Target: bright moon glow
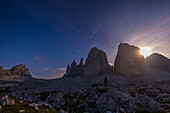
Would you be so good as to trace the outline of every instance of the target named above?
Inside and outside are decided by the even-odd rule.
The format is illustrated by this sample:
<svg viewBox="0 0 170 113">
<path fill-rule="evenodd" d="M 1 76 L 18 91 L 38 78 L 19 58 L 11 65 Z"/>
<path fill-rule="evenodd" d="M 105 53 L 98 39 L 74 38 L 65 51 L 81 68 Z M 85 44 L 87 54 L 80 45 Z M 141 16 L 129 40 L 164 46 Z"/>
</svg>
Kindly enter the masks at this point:
<svg viewBox="0 0 170 113">
<path fill-rule="evenodd" d="M 144 58 L 148 57 L 151 53 L 151 49 L 147 47 L 143 47 L 139 49 L 142 49 L 140 51 L 140 55 L 141 53 L 144 57 Z"/>
</svg>

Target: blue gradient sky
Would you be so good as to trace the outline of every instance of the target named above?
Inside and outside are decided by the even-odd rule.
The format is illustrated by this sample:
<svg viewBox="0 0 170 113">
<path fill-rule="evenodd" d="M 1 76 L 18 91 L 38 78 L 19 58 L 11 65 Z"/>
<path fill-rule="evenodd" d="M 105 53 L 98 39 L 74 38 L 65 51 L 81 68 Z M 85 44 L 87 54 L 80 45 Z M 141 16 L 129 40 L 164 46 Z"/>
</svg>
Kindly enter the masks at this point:
<svg viewBox="0 0 170 113">
<path fill-rule="evenodd" d="M 117 49 L 118 44 L 121 42 L 126 42 L 141 47 L 145 46 L 150 47 L 152 51 L 161 53 L 170 59 L 170 0 L 0 0 L 0 52 L 1 50 L 0 59 L 0 65 L 4 66 L 6 69 L 18 64 L 24 64 L 27 66 L 34 77 L 47 78 L 55 78 L 61 76 L 65 70 L 65 67 L 74 60 L 79 61 L 82 56 L 85 60 L 90 49 L 95 46 L 105 51 L 108 57 L 109 62 L 113 64 Z"/>
</svg>

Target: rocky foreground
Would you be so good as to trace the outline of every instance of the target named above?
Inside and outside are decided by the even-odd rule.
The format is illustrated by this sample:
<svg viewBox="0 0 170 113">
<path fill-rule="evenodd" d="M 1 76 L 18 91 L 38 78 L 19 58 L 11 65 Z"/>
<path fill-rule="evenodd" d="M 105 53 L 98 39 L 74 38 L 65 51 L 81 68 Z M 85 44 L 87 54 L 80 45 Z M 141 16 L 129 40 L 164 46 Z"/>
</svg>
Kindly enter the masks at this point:
<svg viewBox="0 0 170 113">
<path fill-rule="evenodd" d="M 55 112 L 59 111 L 63 113 L 65 112 L 74 113 L 133 113 L 131 112 L 138 113 L 148 112 L 165 113 L 169 113 L 170 111 L 170 81 L 156 82 L 155 82 L 151 84 L 125 84 L 127 85 L 116 84 L 112 87 L 108 82 L 107 78 L 105 78 L 104 82 L 101 84 L 94 84 L 91 86 L 83 88 L 72 88 L 55 91 L 38 92 L 34 92 L 28 91 L 28 89 L 22 90 L 24 91 L 11 92 L 10 88 L 6 89 L 1 95 L 6 94 L 14 99 L 9 100 L 3 98 L 7 98 L 7 96 L 3 97 L 2 96 L 0 100 L 1 104 L 1 110 L 4 111 L 5 106 L 15 106 L 15 99 L 18 100 L 23 101 L 27 101 L 27 104 L 24 106 L 28 106 L 30 107 L 38 112 L 42 107 L 42 106 L 46 106 L 45 109 L 44 113 L 48 112 L 48 110 L 50 110 L 54 109 L 56 111 L 52 111 Z M 23 112 L 29 112 L 27 108 L 26 109 L 22 108 Z M 13 101 L 11 102 L 6 102 L 8 101 Z"/>
</svg>

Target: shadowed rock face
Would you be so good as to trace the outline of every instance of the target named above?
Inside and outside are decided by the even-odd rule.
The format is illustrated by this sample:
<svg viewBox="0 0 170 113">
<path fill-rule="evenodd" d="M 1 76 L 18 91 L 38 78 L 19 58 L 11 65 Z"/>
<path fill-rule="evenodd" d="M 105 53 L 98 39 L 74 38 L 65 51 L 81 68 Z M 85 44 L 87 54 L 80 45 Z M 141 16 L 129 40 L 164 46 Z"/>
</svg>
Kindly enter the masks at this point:
<svg viewBox="0 0 170 113">
<path fill-rule="evenodd" d="M 108 62 L 107 58 L 106 53 L 101 50 L 99 50 L 99 49 L 95 47 L 91 49 L 85 62 L 84 68 L 84 72 L 85 76 L 93 75 L 91 76 L 93 76 L 105 73 L 106 72 L 107 72 L 110 66 L 108 63 Z"/>
<path fill-rule="evenodd" d="M 13 67 L 9 70 L 6 70 L 2 68 L 4 67 L 0 66 L 0 80 L 8 80 L 8 78 L 10 82 L 10 80 L 14 81 L 12 79 L 14 78 L 19 79 L 19 77 L 32 77 L 32 76 L 29 71 L 26 67 L 25 65 L 19 64 L 21 65 L 17 65 Z"/>
<path fill-rule="evenodd" d="M 91 49 L 87 58 L 85 62 L 85 64 L 83 64 L 83 59 L 81 59 L 79 65 L 74 61 L 72 62 L 71 67 L 68 65 L 66 71 L 66 75 L 64 76 L 68 77 L 85 76 L 94 76 L 108 72 L 109 69 L 111 69 L 110 65 L 108 63 L 107 57 L 105 53 L 106 52 L 102 52 L 104 51 L 98 49 L 98 48 L 95 47 Z"/>
<path fill-rule="evenodd" d="M 141 75 L 145 73 L 145 65 L 144 56 L 139 54 L 140 48 L 136 47 L 137 46 L 132 46 L 126 43 L 120 43 L 116 57 L 114 65 L 115 71 L 120 74 L 127 75 Z"/>
<path fill-rule="evenodd" d="M 84 74 L 83 63 L 83 59 L 82 57 L 78 66 L 77 64 L 74 60 L 71 64 L 71 68 L 68 64 L 66 71 L 66 77 L 70 77 L 83 76 Z"/>
<path fill-rule="evenodd" d="M 145 61 L 147 65 L 148 65 L 152 68 L 154 68 L 162 71 L 169 72 L 170 72 L 170 59 L 167 58 L 162 55 L 157 53 L 154 53 L 152 54 L 148 57 L 147 57 Z"/>
</svg>

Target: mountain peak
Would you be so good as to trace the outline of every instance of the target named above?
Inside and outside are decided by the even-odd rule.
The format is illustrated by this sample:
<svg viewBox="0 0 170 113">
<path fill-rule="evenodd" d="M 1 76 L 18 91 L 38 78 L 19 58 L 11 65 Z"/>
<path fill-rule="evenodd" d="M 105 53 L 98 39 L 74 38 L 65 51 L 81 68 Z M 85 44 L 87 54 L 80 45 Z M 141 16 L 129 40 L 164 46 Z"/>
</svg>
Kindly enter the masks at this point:
<svg viewBox="0 0 170 113">
<path fill-rule="evenodd" d="M 162 71 L 169 72 L 170 72 L 170 59 L 169 59 L 166 57 L 158 53 L 154 53 L 152 54 L 148 57 L 145 59 L 146 64 L 150 66 L 152 68 L 154 68 Z"/>
<path fill-rule="evenodd" d="M 106 54 L 104 51 L 100 50 L 96 47 L 95 47 L 91 49 L 85 62 L 84 71 L 85 69 L 85 74 L 86 76 L 93 75 L 98 75 L 102 73 L 107 72 L 109 67 L 110 67 L 108 61 Z"/>
<path fill-rule="evenodd" d="M 104 73 L 108 71 L 110 66 L 109 65 L 107 58 L 106 53 L 101 50 L 100 51 L 97 47 L 93 47 L 90 51 L 87 58 L 85 62 L 85 64 L 83 64 L 83 60 L 82 57 L 78 66 L 74 60 L 72 64 L 71 63 L 71 67 L 68 65 L 66 72 L 66 76 L 69 77 L 84 76 L 94 76 Z"/>
<path fill-rule="evenodd" d="M 130 45 L 126 43 L 120 43 L 118 49 L 114 65 L 115 71 L 120 74 L 127 75 L 141 75 L 145 73 L 145 65 L 144 58 L 143 56 L 139 54 L 140 48 L 136 47 L 137 46 Z"/>
<path fill-rule="evenodd" d="M 29 71 L 26 67 L 25 65 L 19 64 L 21 65 L 17 65 L 8 70 L 3 69 L 2 65 L 0 68 L 0 78 L 1 80 L 10 81 L 20 81 L 20 77 L 22 79 L 28 78 L 26 77 L 31 78 L 32 76 Z"/>
</svg>

